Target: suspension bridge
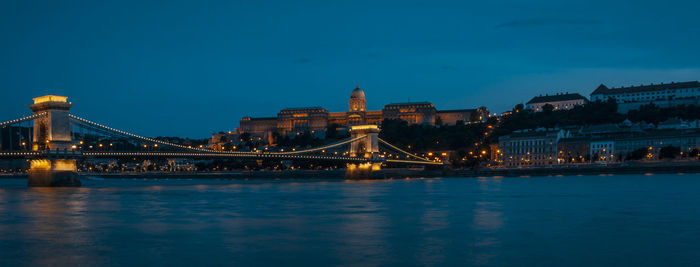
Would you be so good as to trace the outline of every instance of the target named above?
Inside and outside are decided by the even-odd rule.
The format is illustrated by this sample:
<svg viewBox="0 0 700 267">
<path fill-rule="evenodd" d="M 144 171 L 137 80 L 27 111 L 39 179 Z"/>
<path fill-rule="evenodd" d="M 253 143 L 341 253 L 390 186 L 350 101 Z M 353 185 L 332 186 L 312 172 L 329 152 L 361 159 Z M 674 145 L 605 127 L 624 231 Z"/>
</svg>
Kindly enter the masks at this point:
<svg viewBox="0 0 700 267">
<path fill-rule="evenodd" d="M 165 140 L 147 137 L 117 129 L 70 114 L 71 104 L 65 96 L 48 95 L 32 99 L 34 103 L 29 106 L 34 114 L 0 123 L 0 159 L 25 159 L 30 161 L 29 186 L 78 185 L 76 159 L 106 158 L 179 159 L 241 159 L 264 160 L 298 160 L 346 163 L 349 170 L 365 169 L 369 172 L 373 170 L 378 170 L 382 164 L 429 165 L 443 165 L 441 163 L 410 153 L 379 138 L 380 128 L 376 125 L 361 125 L 351 126 L 349 138 L 321 146 L 296 149 L 289 151 L 268 151 L 264 150 L 250 151 L 222 151 L 171 142 Z"/>
</svg>

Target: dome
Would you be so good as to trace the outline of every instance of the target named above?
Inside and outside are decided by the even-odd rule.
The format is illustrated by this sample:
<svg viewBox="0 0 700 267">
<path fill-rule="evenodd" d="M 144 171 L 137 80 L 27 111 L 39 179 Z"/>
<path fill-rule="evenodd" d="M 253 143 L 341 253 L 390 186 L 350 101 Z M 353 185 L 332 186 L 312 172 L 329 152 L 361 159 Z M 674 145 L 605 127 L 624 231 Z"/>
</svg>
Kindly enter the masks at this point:
<svg viewBox="0 0 700 267">
<path fill-rule="evenodd" d="M 362 89 L 360 89 L 359 84 L 352 92 L 350 98 L 353 99 L 359 98 L 360 99 L 365 99 L 365 95 Z"/>
</svg>

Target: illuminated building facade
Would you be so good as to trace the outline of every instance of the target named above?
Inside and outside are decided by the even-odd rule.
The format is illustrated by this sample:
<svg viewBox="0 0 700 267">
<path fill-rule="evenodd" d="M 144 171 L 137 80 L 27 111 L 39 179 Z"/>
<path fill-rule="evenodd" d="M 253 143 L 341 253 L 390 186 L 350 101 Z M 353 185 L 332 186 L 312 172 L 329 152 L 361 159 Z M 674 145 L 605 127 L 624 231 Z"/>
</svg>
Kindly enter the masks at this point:
<svg viewBox="0 0 700 267">
<path fill-rule="evenodd" d="M 498 146 L 503 154 L 502 159 L 502 164 L 507 167 L 524 166 L 543 166 L 559 164 L 560 161 L 557 156 L 558 153 L 557 148 L 560 140 L 569 136 L 569 132 L 565 130 L 543 130 L 525 131 L 520 130 L 508 135 L 500 137 Z"/>
<path fill-rule="evenodd" d="M 284 135 L 291 132 L 300 132 L 325 131 L 328 125 L 329 111 L 320 107 L 309 107 L 307 108 L 289 108 L 281 110 L 278 114 L 277 119 L 277 131 Z"/>
<path fill-rule="evenodd" d="M 281 110 L 276 117 L 265 117 L 261 118 L 243 117 L 240 122 L 240 133 L 246 133 L 267 139 L 271 137 L 274 132 L 284 135 L 293 136 L 301 132 L 309 132 L 321 138 L 325 137 L 325 132 L 329 126 L 334 125 L 347 129 L 355 125 L 379 125 L 385 119 L 398 119 L 406 121 L 410 124 L 435 125 L 438 116 L 443 124 L 455 124 L 461 122 L 466 123 L 472 121 L 485 121 L 489 115 L 488 109 L 484 107 L 476 109 L 467 109 L 438 111 L 432 103 L 426 102 L 395 103 L 387 105 L 380 111 L 368 111 L 366 98 L 363 90 L 358 85 L 350 94 L 347 112 L 332 112 L 320 107 L 298 108 L 289 108 Z"/>
<path fill-rule="evenodd" d="M 403 120 L 411 124 L 434 125 L 437 111 L 433 104 L 429 102 L 408 102 L 404 103 L 394 103 L 386 105 L 382 110 L 383 119 L 390 119 Z"/>
<path fill-rule="evenodd" d="M 444 125 L 455 125 L 459 123 L 481 122 L 485 122 L 490 116 L 489 110 L 483 106 L 476 109 L 469 109 L 447 110 L 441 110 L 437 111 L 436 116 L 436 124 L 438 119 Z"/>
</svg>

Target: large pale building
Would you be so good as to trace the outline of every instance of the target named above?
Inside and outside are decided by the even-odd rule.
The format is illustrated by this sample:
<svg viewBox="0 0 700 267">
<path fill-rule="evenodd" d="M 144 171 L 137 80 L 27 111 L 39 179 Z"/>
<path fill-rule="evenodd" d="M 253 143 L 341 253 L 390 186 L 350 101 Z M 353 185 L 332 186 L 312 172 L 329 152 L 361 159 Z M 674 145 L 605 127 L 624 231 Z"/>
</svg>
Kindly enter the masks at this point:
<svg viewBox="0 0 700 267">
<path fill-rule="evenodd" d="M 567 110 L 579 105 L 584 105 L 589 100 L 577 93 L 562 93 L 564 94 L 544 95 L 536 96 L 526 103 L 526 108 L 532 110 L 536 112 L 542 111 L 543 106 L 548 104 L 552 106 L 554 110 Z"/>
<path fill-rule="evenodd" d="M 289 108 L 281 110 L 276 117 L 267 117 L 261 118 L 243 117 L 240 122 L 240 133 L 246 133 L 265 138 L 271 137 L 274 132 L 284 135 L 294 135 L 301 132 L 310 132 L 322 138 L 327 128 L 332 125 L 345 128 L 355 125 L 373 124 L 378 125 L 385 119 L 398 119 L 406 121 L 410 124 L 435 125 L 437 117 L 445 124 L 467 123 L 474 121 L 485 121 L 489 115 L 487 107 L 481 107 L 477 109 L 467 109 L 438 111 L 432 103 L 426 102 L 393 103 L 385 106 L 381 111 L 368 111 L 366 98 L 363 90 L 358 86 L 351 92 L 347 112 L 332 112 L 320 107 L 296 108 Z"/>
<path fill-rule="evenodd" d="M 684 104 L 689 105 L 698 105 L 700 97 L 700 83 L 697 81 L 675 83 L 677 82 L 624 87 L 614 88 L 609 88 L 602 84 L 595 89 L 591 94 L 591 101 L 606 101 L 613 98 L 618 104 L 618 112 L 625 113 L 630 110 L 639 108 L 642 105 L 653 103 L 658 106 L 663 107 L 675 106 Z"/>
</svg>

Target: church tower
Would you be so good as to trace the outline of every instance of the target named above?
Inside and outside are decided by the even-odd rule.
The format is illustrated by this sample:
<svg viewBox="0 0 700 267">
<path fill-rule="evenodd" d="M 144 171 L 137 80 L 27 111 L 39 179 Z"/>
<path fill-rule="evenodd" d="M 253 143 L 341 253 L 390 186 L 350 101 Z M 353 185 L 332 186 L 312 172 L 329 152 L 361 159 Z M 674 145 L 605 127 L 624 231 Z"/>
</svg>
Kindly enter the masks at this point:
<svg viewBox="0 0 700 267">
<path fill-rule="evenodd" d="M 366 102 L 365 95 L 362 89 L 361 90 L 358 84 L 355 89 L 352 91 L 349 102 L 349 112 L 362 112 L 366 111 Z"/>
</svg>

